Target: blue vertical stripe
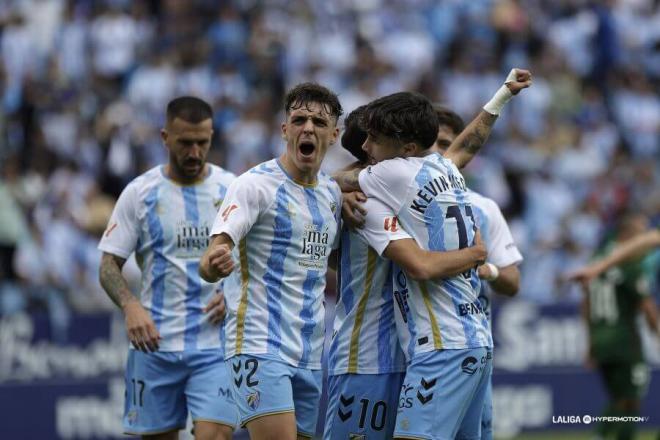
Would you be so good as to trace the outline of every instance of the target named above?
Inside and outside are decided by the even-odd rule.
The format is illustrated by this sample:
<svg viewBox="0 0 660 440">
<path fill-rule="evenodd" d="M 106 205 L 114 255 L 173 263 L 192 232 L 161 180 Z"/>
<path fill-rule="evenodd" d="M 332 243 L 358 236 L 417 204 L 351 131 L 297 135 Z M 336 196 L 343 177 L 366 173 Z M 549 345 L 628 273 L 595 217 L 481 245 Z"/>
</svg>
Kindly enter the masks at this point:
<svg viewBox="0 0 660 440">
<path fill-rule="evenodd" d="M 268 353 L 277 353 L 281 345 L 281 299 L 282 293 L 281 289 L 284 272 L 284 265 L 288 249 L 291 243 L 292 231 L 292 225 L 288 209 L 288 197 L 284 184 L 278 188 L 276 195 L 276 215 L 274 220 L 273 239 L 271 243 L 271 253 L 267 262 L 267 267 L 264 279 L 267 297 L 268 319 Z"/>
<path fill-rule="evenodd" d="M 145 200 L 147 218 L 147 222 L 151 243 L 151 249 L 153 253 L 152 278 L 151 286 L 152 294 L 151 315 L 158 330 L 160 331 L 160 327 L 163 320 L 163 309 L 165 285 L 165 278 L 167 267 L 167 261 L 163 253 L 164 249 L 163 227 L 158 216 L 158 206 L 159 186 L 154 186 L 149 192 Z"/>
<path fill-rule="evenodd" d="M 466 206 L 471 206 L 467 198 L 467 192 L 455 188 L 454 193 L 461 211 L 465 223 L 468 241 L 468 243 L 473 243 L 474 239 L 476 226 L 471 217 L 467 215 Z M 461 318 L 468 343 L 472 348 L 476 342 L 477 326 L 477 319 L 471 315 L 466 315 Z M 481 281 L 478 276 L 476 269 L 471 269 L 469 283 L 471 292 L 467 292 L 466 302 L 480 301 L 478 299 Z M 450 176 L 454 180 L 458 180 L 451 169 Z M 452 284 L 450 281 L 444 285 Z M 452 287 L 457 288 L 453 284 Z M 475 215 L 474 210 L 472 215 Z"/>
<path fill-rule="evenodd" d="M 382 305 L 381 303 L 378 325 L 378 351 L 379 371 L 380 373 L 391 371 L 393 359 L 391 340 L 392 333 L 396 333 L 396 329 L 394 317 L 393 290 L 393 283 L 392 278 L 393 274 L 391 262 L 387 262 L 387 274 L 385 282 L 381 291 Z M 384 264 L 383 259 L 379 257 L 377 264 Z"/>
<path fill-rule="evenodd" d="M 320 278 L 325 276 L 325 273 L 317 270 L 308 270 L 306 279 L 303 284 L 303 305 L 299 316 L 304 323 L 301 330 L 301 335 L 303 346 L 303 352 L 300 361 L 302 365 L 306 365 L 309 360 L 311 352 L 311 339 L 315 326 L 323 324 L 315 322 L 314 317 L 314 306 L 317 301 L 318 297 L 315 287 L 317 282 Z M 304 188 L 304 192 L 308 208 L 312 216 L 312 220 L 317 232 L 324 233 L 323 228 L 324 220 L 318 205 L 317 197 L 314 188 Z"/>
<path fill-rule="evenodd" d="M 192 350 L 197 348 L 197 338 L 200 331 L 200 327 L 202 315 L 201 292 L 201 280 L 198 272 L 199 260 L 195 260 L 186 262 L 186 277 L 187 283 L 185 297 L 186 316 L 184 334 L 184 350 Z M 194 228 L 199 226 L 199 212 L 197 204 L 197 195 L 196 188 L 192 186 L 181 187 L 184 201 L 185 216 L 188 227 Z"/>
<path fill-rule="evenodd" d="M 339 270 L 340 270 L 340 300 L 347 312 L 351 310 L 354 306 L 355 294 L 351 287 L 353 280 L 351 268 L 351 237 L 352 233 L 346 228 L 342 228 L 341 245 L 341 258 Z"/>
</svg>

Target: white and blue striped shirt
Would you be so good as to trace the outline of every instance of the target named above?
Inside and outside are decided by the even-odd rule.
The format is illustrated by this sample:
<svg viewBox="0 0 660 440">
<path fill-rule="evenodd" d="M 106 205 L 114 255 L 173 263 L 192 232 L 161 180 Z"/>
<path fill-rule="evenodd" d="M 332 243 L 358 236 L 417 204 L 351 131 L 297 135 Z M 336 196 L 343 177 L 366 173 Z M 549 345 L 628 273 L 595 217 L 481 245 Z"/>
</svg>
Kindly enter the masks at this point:
<svg viewBox="0 0 660 440">
<path fill-rule="evenodd" d="M 488 253 L 487 261 L 500 268 L 521 263 L 523 258 L 514 241 L 509 228 L 503 215 L 495 201 L 468 189 L 468 199 L 471 204 L 477 226 L 480 231 Z M 490 288 L 487 282 L 482 281 L 479 299 L 487 316 L 490 318 L 490 299 L 489 294 Z"/>
<path fill-rule="evenodd" d="M 347 228 L 342 229 L 339 274 L 339 296 L 337 301 L 333 337 L 329 350 L 328 367 L 329 375 L 352 374 L 381 374 L 406 371 L 405 359 L 399 343 L 395 326 L 391 261 L 380 256 L 391 241 L 402 239 L 411 238 L 398 224 L 392 210 L 376 199 L 371 198 L 363 205 L 367 212 L 364 227 L 353 232 Z"/>
<path fill-rule="evenodd" d="M 202 310 L 212 297 L 216 286 L 202 280 L 198 274 L 199 260 L 207 248 L 211 226 L 229 185 L 235 179 L 234 175 L 216 166 L 208 164 L 208 173 L 204 180 L 196 184 L 186 186 L 178 184 L 165 176 L 163 166 L 153 168 L 135 179 L 125 188 L 117 202 L 107 228 L 98 246 L 101 251 L 127 259 L 134 251 L 142 273 L 141 291 L 139 297 L 142 305 L 150 314 L 161 336 L 160 351 L 178 351 L 215 348 L 221 348 L 221 328 L 210 324 Z"/>
<path fill-rule="evenodd" d="M 324 310 L 323 306 L 326 272 L 331 251 L 338 247 L 341 204 L 341 193 L 337 184 L 327 174 L 319 173 L 316 185 L 303 185 L 289 177 L 277 159 L 273 159 L 255 167 L 237 178 L 230 187 L 212 228 L 211 235 L 227 234 L 235 244 L 235 257 L 240 263 L 224 283 L 227 309 L 225 324 L 225 357 L 229 358 L 237 354 L 262 354 L 273 355 L 296 367 L 320 370 L 324 333 Z"/>
<path fill-rule="evenodd" d="M 449 251 L 469 246 L 474 239 L 476 225 L 462 175 L 453 163 L 439 154 L 431 154 L 425 157 L 399 158 L 385 161 L 363 170 L 359 176 L 360 187 L 367 196 L 379 199 L 393 210 L 402 226 L 417 242 L 424 249 L 434 251 Z M 420 282 L 410 279 L 399 269 L 395 267 L 394 274 L 395 299 L 398 305 L 397 328 L 404 352 L 409 360 L 416 354 L 441 349 L 459 349 L 492 346 L 492 340 L 486 316 L 478 299 L 480 282 L 475 270 L 450 278 Z"/>
</svg>

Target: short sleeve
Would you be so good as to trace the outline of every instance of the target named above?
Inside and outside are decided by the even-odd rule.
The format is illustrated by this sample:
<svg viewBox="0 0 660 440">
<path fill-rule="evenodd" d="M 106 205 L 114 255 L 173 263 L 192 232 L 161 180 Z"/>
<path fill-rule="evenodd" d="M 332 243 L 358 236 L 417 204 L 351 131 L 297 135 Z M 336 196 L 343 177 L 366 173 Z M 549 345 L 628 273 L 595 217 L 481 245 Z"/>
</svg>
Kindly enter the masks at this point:
<svg viewBox="0 0 660 440">
<path fill-rule="evenodd" d="M 488 241 L 486 245 L 488 253 L 487 261 L 499 267 L 505 267 L 522 262 L 523 258 L 514 241 L 511 232 L 501 211 L 495 203 L 491 201 L 492 205 L 488 211 L 488 229 L 487 233 Z"/>
<path fill-rule="evenodd" d="M 396 158 L 381 162 L 375 165 L 369 166 L 361 171 L 359 175 L 359 184 L 362 191 L 368 197 L 375 197 L 381 200 L 395 212 L 399 212 L 405 200 L 412 178 L 410 173 L 411 165 L 406 159 L 400 158 Z"/>
<path fill-rule="evenodd" d="M 385 251 L 390 242 L 401 239 L 411 238 L 409 234 L 403 230 L 397 218 L 392 209 L 379 200 L 373 198 L 369 198 L 363 207 L 367 210 L 364 227 L 356 231 L 380 256 Z"/>
<path fill-rule="evenodd" d="M 231 238 L 235 245 L 239 243 L 248 233 L 258 218 L 260 213 L 260 192 L 258 188 L 258 184 L 253 181 L 249 182 L 244 178 L 239 177 L 231 183 L 215 218 L 211 232 L 211 236 L 219 235 L 225 233 Z"/>
<path fill-rule="evenodd" d="M 139 197 L 136 184 L 130 184 L 122 192 L 115 206 L 110 219 L 98 246 L 98 250 L 127 259 L 135 249 L 138 239 L 140 226 L 138 217 Z"/>
</svg>

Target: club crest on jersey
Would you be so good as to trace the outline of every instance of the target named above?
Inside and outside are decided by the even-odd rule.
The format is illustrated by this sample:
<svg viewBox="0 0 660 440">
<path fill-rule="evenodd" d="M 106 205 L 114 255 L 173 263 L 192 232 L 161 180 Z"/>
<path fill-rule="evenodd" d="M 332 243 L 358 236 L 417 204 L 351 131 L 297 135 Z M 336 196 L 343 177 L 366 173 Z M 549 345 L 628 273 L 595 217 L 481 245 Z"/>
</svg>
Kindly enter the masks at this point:
<svg viewBox="0 0 660 440">
<path fill-rule="evenodd" d="M 252 410 L 256 410 L 258 408 L 260 401 L 260 394 L 257 390 L 246 397 L 247 404 Z"/>
<path fill-rule="evenodd" d="M 331 202 L 330 204 L 330 208 L 332 213 L 335 214 L 337 209 L 337 203 L 335 202 Z"/>
<path fill-rule="evenodd" d="M 213 199 L 213 204 L 215 209 L 218 210 L 221 205 L 223 201 L 223 199 Z"/>
</svg>

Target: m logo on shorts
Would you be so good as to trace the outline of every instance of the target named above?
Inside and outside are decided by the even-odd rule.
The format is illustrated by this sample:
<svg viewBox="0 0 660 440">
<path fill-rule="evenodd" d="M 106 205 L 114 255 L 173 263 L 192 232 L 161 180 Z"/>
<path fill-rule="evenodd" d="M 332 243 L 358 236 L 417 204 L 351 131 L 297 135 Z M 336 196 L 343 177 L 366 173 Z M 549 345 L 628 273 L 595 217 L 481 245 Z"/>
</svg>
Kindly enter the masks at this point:
<svg viewBox="0 0 660 440">
<path fill-rule="evenodd" d="M 249 407 L 253 410 L 255 410 L 258 408 L 260 401 L 260 395 L 258 391 L 255 391 L 247 396 L 247 403 Z"/>
<path fill-rule="evenodd" d="M 462 363 L 461 368 L 463 372 L 469 375 L 473 375 L 477 370 L 476 364 L 478 363 L 477 359 L 471 356 L 465 358 Z"/>
</svg>

